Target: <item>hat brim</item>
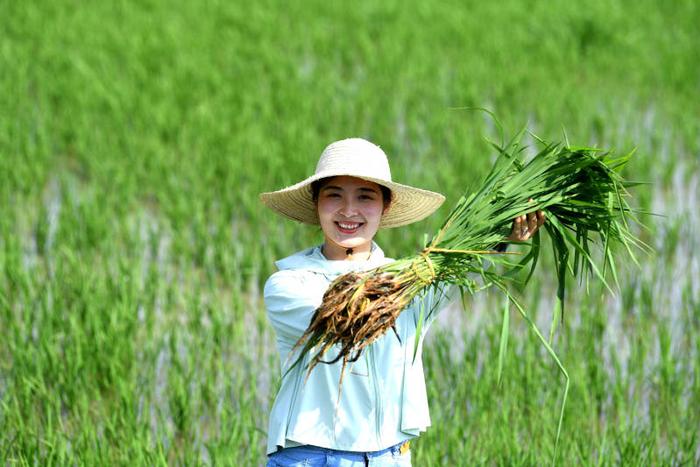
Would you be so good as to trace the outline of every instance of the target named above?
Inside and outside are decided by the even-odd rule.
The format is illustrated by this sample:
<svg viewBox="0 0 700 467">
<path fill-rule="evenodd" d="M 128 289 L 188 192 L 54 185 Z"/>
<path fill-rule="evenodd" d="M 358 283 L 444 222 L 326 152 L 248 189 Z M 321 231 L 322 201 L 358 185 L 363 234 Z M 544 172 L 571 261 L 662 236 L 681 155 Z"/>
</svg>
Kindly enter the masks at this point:
<svg viewBox="0 0 700 467">
<path fill-rule="evenodd" d="M 296 184 L 277 191 L 260 194 L 260 199 L 265 205 L 286 217 L 309 224 L 318 225 L 319 221 L 316 206 L 312 198 L 311 184 L 315 181 L 325 178 L 346 175 L 373 182 L 386 187 L 392 191 L 392 200 L 388 210 L 384 213 L 380 222 L 379 228 L 390 228 L 402 226 L 422 220 L 438 209 L 445 199 L 442 194 L 380 179 L 348 173 L 326 173 L 320 172 Z"/>
</svg>

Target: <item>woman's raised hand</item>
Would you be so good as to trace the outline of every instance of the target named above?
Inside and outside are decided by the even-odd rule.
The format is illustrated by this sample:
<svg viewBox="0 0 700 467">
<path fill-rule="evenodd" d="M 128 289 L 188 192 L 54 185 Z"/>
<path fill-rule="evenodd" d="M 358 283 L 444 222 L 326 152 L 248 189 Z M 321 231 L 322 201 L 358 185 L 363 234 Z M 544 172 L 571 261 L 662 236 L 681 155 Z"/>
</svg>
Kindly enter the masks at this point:
<svg viewBox="0 0 700 467">
<path fill-rule="evenodd" d="M 516 241 L 520 242 L 529 240 L 545 222 L 545 215 L 543 211 L 539 210 L 535 212 L 530 212 L 530 213 L 518 216 L 514 219 L 511 234 L 507 237 L 506 241 Z"/>
</svg>

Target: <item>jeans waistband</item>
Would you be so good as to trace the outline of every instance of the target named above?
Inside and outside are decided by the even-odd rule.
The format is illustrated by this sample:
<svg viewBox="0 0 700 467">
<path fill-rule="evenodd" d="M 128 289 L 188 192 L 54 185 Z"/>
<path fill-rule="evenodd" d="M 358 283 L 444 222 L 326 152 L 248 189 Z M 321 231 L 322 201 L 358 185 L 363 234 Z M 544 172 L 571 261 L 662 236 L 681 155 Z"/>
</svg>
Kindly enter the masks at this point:
<svg viewBox="0 0 700 467">
<path fill-rule="evenodd" d="M 381 450 L 364 452 L 360 451 L 347 451 L 321 447 L 310 445 L 305 445 L 294 447 L 284 448 L 278 447 L 277 452 L 292 450 L 302 450 L 328 454 L 333 454 L 333 453 L 350 457 L 365 458 L 365 457 L 369 458 L 378 457 L 389 453 L 396 454 L 400 454 L 402 446 L 408 446 L 409 441 L 407 440 Z"/>
</svg>

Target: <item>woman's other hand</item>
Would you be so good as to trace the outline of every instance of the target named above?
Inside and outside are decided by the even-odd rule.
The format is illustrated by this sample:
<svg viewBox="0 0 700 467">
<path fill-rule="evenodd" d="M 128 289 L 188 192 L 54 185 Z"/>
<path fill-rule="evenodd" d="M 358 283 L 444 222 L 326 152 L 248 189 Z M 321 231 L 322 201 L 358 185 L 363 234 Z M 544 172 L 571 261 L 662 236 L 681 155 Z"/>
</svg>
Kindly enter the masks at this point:
<svg viewBox="0 0 700 467">
<path fill-rule="evenodd" d="M 518 216 L 514 219 L 511 234 L 507 237 L 506 241 L 523 242 L 529 240 L 545 222 L 545 215 L 542 210 L 538 210 L 535 212 L 531 212 L 525 215 Z"/>
</svg>

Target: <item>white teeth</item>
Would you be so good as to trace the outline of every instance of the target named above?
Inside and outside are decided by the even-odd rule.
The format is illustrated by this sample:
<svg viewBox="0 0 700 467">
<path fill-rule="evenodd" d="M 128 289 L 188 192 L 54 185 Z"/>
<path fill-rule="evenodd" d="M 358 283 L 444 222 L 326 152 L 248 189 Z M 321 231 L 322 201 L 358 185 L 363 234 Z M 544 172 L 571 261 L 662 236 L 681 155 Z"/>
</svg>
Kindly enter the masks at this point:
<svg viewBox="0 0 700 467">
<path fill-rule="evenodd" d="M 340 227 L 347 230 L 351 230 L 356 228 L 361 224 L 357 223 L 349 224 L 338 222 L 340 223 L 338 223 Z"/>
</svg>

